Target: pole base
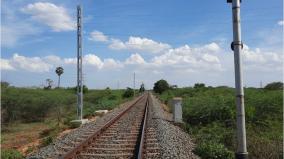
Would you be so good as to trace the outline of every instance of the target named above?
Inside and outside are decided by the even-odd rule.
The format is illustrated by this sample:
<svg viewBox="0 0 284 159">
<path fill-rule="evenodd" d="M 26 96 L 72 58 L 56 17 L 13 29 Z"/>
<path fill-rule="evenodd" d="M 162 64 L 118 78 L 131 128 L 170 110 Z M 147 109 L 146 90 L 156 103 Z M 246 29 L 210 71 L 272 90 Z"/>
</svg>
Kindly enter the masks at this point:
<svg viewBox="0 0 284 159">
<path fill-rule="evenodd" d="M 235 152 L 235 158 L 238 159 L 248 159 L 248 153 L 241 153 L 237 152 L 236 154 Z"/>
</svg>

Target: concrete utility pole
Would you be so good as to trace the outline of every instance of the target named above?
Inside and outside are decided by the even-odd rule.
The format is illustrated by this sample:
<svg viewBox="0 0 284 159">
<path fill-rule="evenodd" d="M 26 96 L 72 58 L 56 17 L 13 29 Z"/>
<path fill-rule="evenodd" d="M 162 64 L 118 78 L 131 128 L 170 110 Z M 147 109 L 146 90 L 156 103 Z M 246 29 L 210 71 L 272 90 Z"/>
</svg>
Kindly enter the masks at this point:
<svg viewBox="0 0 284 159">
<path fill-rule="evenodd" d="M 83 90 L 82 67 L 82 12 L 81 7 L 79 4 L 77 7 L 77 115 L 79 120 L 82 120 L 83 118 Z"/>
<path fill-rule="evenodd" d="M 244 97 L 243 83 L 242 76 L 242 68 L 241 51 L 243 47 L 243 44 L 241 40 L 241 32 L 240 11 L 240 6 L 241 0 L 227 0 L 228 3 L 232 3 L 232 9 L 233 31 L 233 41 L 231 45 L 231 47 L 234 52 L 235 75 L 235 77 L 236 97 L 237 111 L 237 141 L 238 139 L 237 146 L 236 159 L 247 159 L 248 155 L 246 143 L 246 139 L 245 118 Z"/>
<path fill-rule="evenodd" d="M 134 90 L 133 88 L 134 94 L 134 98 L 135 96 L 135 72 L 134 73 L 134 78 L 133 83 L 134 87 L 133 85 Z"/>
</svg>

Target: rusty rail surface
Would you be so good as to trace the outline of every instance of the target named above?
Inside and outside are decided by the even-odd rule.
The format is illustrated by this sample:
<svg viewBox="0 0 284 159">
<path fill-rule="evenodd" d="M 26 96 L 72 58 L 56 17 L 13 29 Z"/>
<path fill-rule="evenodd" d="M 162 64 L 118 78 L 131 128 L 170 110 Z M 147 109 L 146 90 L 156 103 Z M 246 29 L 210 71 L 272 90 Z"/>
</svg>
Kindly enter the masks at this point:
<svg viewBox="0 0 284 159">
<path fill-rule="evenodd" d="M 119 119 L 133 107 L 137 103 L 142 99 L 143 99 L 144 95 L 138 97 L 135 102 L 131 104 L 128 108 L 115 117 L 109 121 L 103 126 L 99 129 L 93 134 L 87 138 L 71 150 L 65 154 L 61 154 L 59 155 L 59 159 L 70 159 L 75 158 L 75 156 L 90 145 L 91 145 L 94 140 L 103 132 L 114 123 Z M 139 153 L 140 155 L 140 152 L 142 157 L 144 135 L 144 131 L 145 131 L 144 127 L 146 122 L 148 101 L 148 98 L 149 96 L 147 92 L 146 97 L 147 95 L 146 103 L 145 114 L 143 122 L 143 126 L 141 134 L 141 139 L 139 142 Z M 137 154 L 136 156 L 138 156 Z"/>
<path fill-rule="evenodd" d="M 146 131 L 147 117 L 148 112 L 149 100 L 149 93 L 147 96 L 146 107 L 144 113 L 144 117 L 142 122 L 143 122 L 142 126 L 141 130 L 142 129 L 140 136 L 139 146 L 138 153 L 136 158 L 139 159 L 143 159 L 144 144 L 144 140 Z"/>
</svg>

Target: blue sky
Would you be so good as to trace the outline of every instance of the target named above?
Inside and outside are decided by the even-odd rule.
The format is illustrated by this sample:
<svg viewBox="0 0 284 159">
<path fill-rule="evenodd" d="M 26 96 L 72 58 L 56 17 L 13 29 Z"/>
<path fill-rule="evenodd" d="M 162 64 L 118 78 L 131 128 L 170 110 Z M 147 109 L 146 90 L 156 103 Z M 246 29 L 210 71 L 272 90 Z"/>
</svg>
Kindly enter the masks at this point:
<svg viewBox="0 0 284 159">
<path fill-rule="evenodd" d="M 233 55 L 229 48 L 232 37 L 231 5 L 222 0 L 211 1 L 187 0 L 159 0 L 155 1 L 147 0 L 125 0 L 121 1 L 111 0 L 86 0 L 82 1 L 74 0 L 63 0 L 59 1 L 51 0 L 40 1 L 36 0 L 3 0 L 1 7 L 1 79 L 7 81 L 16 86 L 41 86 L 45 84 L 45 79 L 50 78 L 57 82 L 57 77 L 54 71 L 57 66 L 64 66 L 65 72 L 62 76 L 62 86 L 74 86 L 76 82 L 76 71 L 74 62 L 76 55 L 76 5 L 80 3 L 83 8 L 83 23 L 84 37 L 83 41 L 84 67 L 84 83 L 92 88 L 104 88 L 108 86 L 114 88 L 121 87 L 132 86 L 132 76 L 135 71 L 137 75 L 137 85 L 143 82 L 149 89 L 156 80 L 163 78 L 179 86 L 191 86 L 197 82 L 203 82 L 211 86 L 224 85 L 234 86 Z M 244 74 L 244 82 L 246 86 L 254 86 L 258 87 L 260 82 L 266 83 L 274 81 L 282 81 L 283 51 L 283 1 L 279 0 L 266 1 L 262 0 L 242 1 L 241 7 L 242 29 L 242 35 L 245 46 L 243 52 Z"/>
</svg>

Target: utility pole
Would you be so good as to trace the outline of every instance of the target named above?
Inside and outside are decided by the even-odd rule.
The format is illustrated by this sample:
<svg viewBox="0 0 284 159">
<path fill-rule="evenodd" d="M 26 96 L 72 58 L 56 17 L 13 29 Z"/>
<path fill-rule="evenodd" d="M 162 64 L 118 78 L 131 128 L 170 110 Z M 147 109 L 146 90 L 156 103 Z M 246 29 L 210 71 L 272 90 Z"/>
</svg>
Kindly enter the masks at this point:
<svg viewBox="0 0 284 159">
<path fill-rule="evenodd" d="M 134 98 L 135 96 L 135 73 L 134 71 L 134 77 L 133 84 L 134 86 L 133 85 L 134 91 Z"/>
<path fill-rule="evenodd" d="M 241 51 L 243 47 L 243 44 L 241 40 L 241 32 L 240 11 L 240 6 L 241 0 L 227 0 L 228 3 L 232 3 L 232 9 L 233 31 L 233 41 L 231 45 L 231 48 L 234 52 L 235 75 L 235 77 L 236 97 L 237 111 L 237 146 L 236 159 L 248 159 L 248 155 L 246 143 L 246 139 L 245 118 L 244 97 L 243 81 L 242 76 L 242 68 Z"/>
<path fill-rule="evenodd" d="M 82 75 L 82 12 L 81 7 L 79 4 L 77 7 L 77 116 L 79 120 L 82 120 L 83 116 L 83 85 L 82 80 L 83 82 Z"/>
</svg>

